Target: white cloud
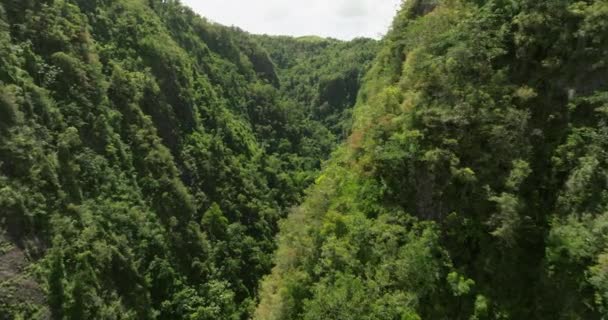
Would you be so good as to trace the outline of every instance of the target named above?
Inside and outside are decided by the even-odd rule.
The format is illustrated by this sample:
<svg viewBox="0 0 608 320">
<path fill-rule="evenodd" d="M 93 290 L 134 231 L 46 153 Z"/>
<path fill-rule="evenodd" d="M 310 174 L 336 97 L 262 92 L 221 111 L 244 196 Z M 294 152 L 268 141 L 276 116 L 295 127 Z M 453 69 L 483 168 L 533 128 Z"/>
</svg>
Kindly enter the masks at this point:
<svg viewBox="0 0 608 320">
<path fill-rule="evenodd" d="M 222 24 L 237 26 L 252 33 L 263 34 L 302 36 L 307 35 L 315 35 L 345 39 L 351 39 L 355 37 L 372 37 L 377 38 L 386 32 L 402 0 L 308 0 L 304 1 L 286 0 L 181 0 L 184 4 L 190 6 L 194 11 L 211 20 Z"/>
<path fill-rule="evenodd" d="M 363 0 L 343 0 L 339 9 L 338 14 L 343 17 L 347 18 L 362 17 L 367 17 L 370 11 L 368 5 L 370 4 L 369 1 Z"/>
</svg>

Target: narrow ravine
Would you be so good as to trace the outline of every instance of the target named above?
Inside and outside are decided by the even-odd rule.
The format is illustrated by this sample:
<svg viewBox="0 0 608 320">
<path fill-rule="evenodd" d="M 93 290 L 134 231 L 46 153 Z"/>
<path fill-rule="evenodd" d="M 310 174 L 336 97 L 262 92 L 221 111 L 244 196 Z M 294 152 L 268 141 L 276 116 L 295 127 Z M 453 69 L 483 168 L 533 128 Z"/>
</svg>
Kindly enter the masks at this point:
<svg viewBox="0 0 608 320">
<path fill-rule="evenodd" d="M 296 37 L 259 35 L 208 21 L 176 0 L 0 0 L 0 320 L 154 319 L 159 320 L 407 320 L 608 319 L 608 153 L 608 3 L 604 0 L 404 0 L 387 34 L 380 40 L 358 38 L 348 42 L 314 36 Z"/>
<path fill-rule="evenodd" d="M 347 42 L 330 39 L 257 36 L 209 22 L 176 1 L 107 0 L 0 1 L 0 245 L 0 319 L 249 319 L 256 304 L 259 281 L 271 271 L 279 220 L 286 217 L 290 208 L 302 202 L 304 191 L 317 179 L 322 164 L 349 132 L 351 113 L 363 77 L 379 47 L 376 40 L 363 39 Z"/>
</svg>

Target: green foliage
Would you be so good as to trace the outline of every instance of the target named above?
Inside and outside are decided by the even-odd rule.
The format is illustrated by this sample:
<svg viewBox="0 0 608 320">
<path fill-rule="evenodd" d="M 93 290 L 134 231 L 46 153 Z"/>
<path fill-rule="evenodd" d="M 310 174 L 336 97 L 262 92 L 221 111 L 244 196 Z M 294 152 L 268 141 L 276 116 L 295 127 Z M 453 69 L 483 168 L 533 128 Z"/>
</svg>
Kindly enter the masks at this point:
<svg viewBox="0 0 608 320">
<path fill-rule="evenodd" d="M 0 129 L 5 130 L 17 123 L 19 114 L 17 101 L 16 100 L 15 94 L 11 89 L 15 90 L 17 88 L 3 87 L 0 93 L 0 120 Z"/>
<path fill-rule="evenodd" d="M 345 138 L 350 130 L 352 108 L 355 104 L 363 79 L 377 50 L 378 43 L 370 39 L 356 39 L 350 42 L 343 42 L 336 40 L 311 37 L 290 38 L 286 37 L 256 36 L 262 46 L 267 49 L 272 60 L 277 64 L 279 76 L 282 84 L 281 91 L 282 95 L 295 100 L 306 108 L 305 112 L 324 125 L 340 138 Z"/>
<path fill-rule="evenodd" d="M 606 317 L 606 207 L 608 197 L 606 181 L 606 91 L 608 87 L 606 57 L 606 1 L 527 1 L 405 0 L 363 83 L 354 112 L 354 122 L 348 143 L 335 153 L 305 201 L 282 226 L 274 271 L 263 283 L 256 319 L 416 319 L 602 319 Z M 391 308 L 391 296 L 399 298 L 401 310 Z M 373 312 L 381 309 L 390 313 L 381 315 Z"/>
<path fill-rule="evenodd" d="M 312 82 L 289 84 L 281 75 L 296 71 L 278 68 L 268 52 L 296 39 L 266 42 L 243 31 L 210 23 L 176 1 L 98 0 L 13 1 L 0 1 L 0 238 L 6 234 L 11 244 L 28 255 L 18 270 L 7 274 L 11 281 L 5 286 L 4 271 L 14 267 L 12 260 L 0 261 L 0 298 L 10 291 L 24 291 L 21 300 L 0 301 L 0 318 L 17 319 L 247 319 L 256 301 L 258 282 L 271 268 L 278 222 L 301 198 L 304 191 L 313 181 L 339 139 L 323 118 L 315 117 L 308 104 L 290 95 L 288 90 L 309 91 L 335 70 L 321 70 Z M 335 46 L 345 47 L 366 62 L 372 59 L 375 41 L 355 43 L 335 42 Z M 356 88 L 328 93 L 345 109 L 353 107 Z M 333 47 L 325 52 L 325 62 L 339 60 Z M 300 62 L 294 54 L 281 58 L 294 67 Z M 353 62 L 358 77 L 365 68 Z"/>
<path fill-rule="evenodd" d="M 257 36 L 206 21 L 175 0 L 75 0 L 29 1 L 0 0 L 0 317 L 11 319 L 229 319 L 291 320 L 304 319 L 602 319 L 608 317 L 608 77 L 608 3 L 598 0 L 441 0 L 405 0 L 386 37 L 381 42 L 365 39 L 344 42 L 332 39 Z"/>
</svg>

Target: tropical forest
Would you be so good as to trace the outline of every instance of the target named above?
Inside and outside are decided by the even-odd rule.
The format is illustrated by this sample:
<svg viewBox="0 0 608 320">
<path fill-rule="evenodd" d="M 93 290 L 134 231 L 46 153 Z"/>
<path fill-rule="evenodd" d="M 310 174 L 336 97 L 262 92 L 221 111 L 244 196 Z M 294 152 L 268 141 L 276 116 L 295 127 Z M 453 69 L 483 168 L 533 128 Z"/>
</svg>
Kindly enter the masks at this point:
<svg viewBox="0 0 608 320">
<path fill-rule="evenodd" d="M 178 0 L 0 0 L 0 320 L 608 320 L 608 0 L 403 0 L 384 35 L 376 39 L 361 37 L 345 40 L 319 36 L 291 36 L 258 34 L 212 21 Z M 307 6 L 306 2 L 291 2 L 290 6 Z"/>
</svg>

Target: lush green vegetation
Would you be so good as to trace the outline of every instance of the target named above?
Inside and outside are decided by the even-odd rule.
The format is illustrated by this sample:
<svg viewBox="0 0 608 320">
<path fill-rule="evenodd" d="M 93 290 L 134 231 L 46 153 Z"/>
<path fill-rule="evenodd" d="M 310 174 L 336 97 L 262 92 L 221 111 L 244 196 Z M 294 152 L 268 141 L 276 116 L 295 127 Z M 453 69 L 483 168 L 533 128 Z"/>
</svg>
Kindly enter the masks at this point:
<svg viewBox="0 0 608 320">
<path fill-rule="evenodd" d="M 368 39 L 358 39 L 348 42 L 310 37 L 293 38 L 282 37 L 257 36 L 258 41 L 266 48 L 271 58 L 276 64 L 282 85 L 281 89 L 282 95 L 295 101 L 306 108 L 306 113 L 329 129 L 341 141 L 348 136 L 352 123 L 352 107 L 355 105 L 364 74 L 368 69 L 377 52 L 378 42 Z"/>
<path fill-rule="evenodd" d="M 608 319 L 608 1 L 602 0 L 411 0 L 404 2 L 388 34 L 380 43 L 364 39 L 343 42 L 331 39 L 258 36 L 208 22 L 173 0 L 0 0 L 0 319 L 255 319 L 262 320 L 569 319 Z"/>
<path fill-rule="evenodd" d="M 303 203 L 282 225 L 273 273 L 263 281 L 260 304 L 255 313 L 257 320 L 322 319 L 601 319 L 608 317 L 608 187 L 606 150 L 608 138 L 608 2 L 601 0 L 411 0 L 404 3 L 361 89 L 349 141 L 335 153 Z"/>
<path fill-rule="evenodd" d="M 210 23 L 173 0 L 0 0 L 0 319 L 247 319 L 255 306 L 259 280 L 271 270 L 278 220 L 286 215 L 288 208 L 300 202 L 304 190 L 316 179 L 322 161 L 328 158 L 342 134 L 335 129 L 348 120 L 347 111 L 353 105 L 362 75 L 375 53 L 376 43 L 368 39 L 347 43 L 330 40 L 320 48 L 313 40 L 291 49 L 276 63 L 267 52 L 279 52 L 283 42 L 297 43 L 301 40 L 254 37 L 240 30 Z M 331 82 L 352 81 L 345 89 L 332 94 Z M 324 57 L 325 69 L 309 67 L 317 55 Z M 352 57 L 344 66 L 338 59 L 337 50 Z M 292 91 L 303 91 L 306 96 L 291 97 Z M 296 73 L 308 80 L 293 79 Z"/>
</svg>

